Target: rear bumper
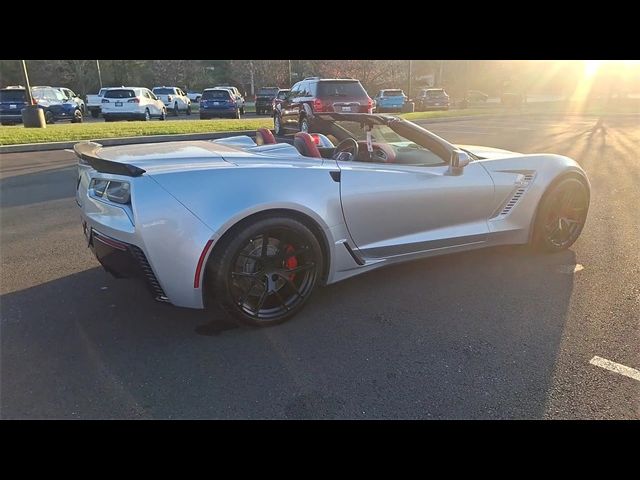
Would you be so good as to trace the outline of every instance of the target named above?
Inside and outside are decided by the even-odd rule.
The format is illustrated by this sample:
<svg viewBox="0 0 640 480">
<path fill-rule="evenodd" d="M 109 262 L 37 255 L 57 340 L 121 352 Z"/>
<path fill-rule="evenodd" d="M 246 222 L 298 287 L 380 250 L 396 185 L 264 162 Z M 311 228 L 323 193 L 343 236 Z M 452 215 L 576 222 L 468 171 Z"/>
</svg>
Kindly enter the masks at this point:
<svg viewBox="0 0 640 480">
<path fill-rule="evenodd" d="M 22 116 L 20 111 L 19 110 L 17 114 L 12 114 L 4 113 L 0 114 L 0 120 L 1 122 L 10 123 L 22 123 Z"/>
<path fill-rule="evenodd" d="M 104 118 L 117 119 L 145 119 L 145 113 L 133 112 L 118 112 L 114 113 L 110 112 L 104 112 L 103 110 L 102 114 Z"/>
<path fill-rule="evenodd" d="M 225 115 L 234 115 L 238 107 L 234 106 L 230 107 L 226 107 L 214 108 L 201 108 L 199 114 L 200 112 L 200 118 L 205 118 L 218 116 Z"/>
<path fill-rule="evenodd" d="M 163 302 L 170 302 L 159 283 L 143 251 L 137 246 L 120 241 L 101 233 L 83 222 L 83 228 L 85 235 L 88 239 L 88 245 L 105 270 L 117 278 L 133 278 L 142 279 L 147 285 L 155 300 Z"/>
</svg>

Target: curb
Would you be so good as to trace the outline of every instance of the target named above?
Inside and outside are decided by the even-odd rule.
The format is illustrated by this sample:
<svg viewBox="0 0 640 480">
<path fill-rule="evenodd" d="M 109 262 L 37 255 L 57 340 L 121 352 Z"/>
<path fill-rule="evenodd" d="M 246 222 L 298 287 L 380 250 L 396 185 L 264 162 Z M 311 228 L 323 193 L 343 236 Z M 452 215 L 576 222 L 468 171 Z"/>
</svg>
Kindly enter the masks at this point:
<svg viewBox="0 0 640 480">
<path fill-rule="evenodd" d="M 97 142 L 104 146 L 110 146 L 164 142 L 174 141 L 195 140 L 211 140 L 226 137 L 230 135 L 255 135 L 255 130 L 245 130 L 241 131 L 233 131 L 204 133 L 182 134 L 155 135 L 149 136 L 121 137 L 98 139 L 43 143 L 23 144 L 0 146 L 0 154 L 9 153 L 37 152 L 42 151 L 61 150 L 73 148 L 76 143 L 87 141 Z"/>
</svg>

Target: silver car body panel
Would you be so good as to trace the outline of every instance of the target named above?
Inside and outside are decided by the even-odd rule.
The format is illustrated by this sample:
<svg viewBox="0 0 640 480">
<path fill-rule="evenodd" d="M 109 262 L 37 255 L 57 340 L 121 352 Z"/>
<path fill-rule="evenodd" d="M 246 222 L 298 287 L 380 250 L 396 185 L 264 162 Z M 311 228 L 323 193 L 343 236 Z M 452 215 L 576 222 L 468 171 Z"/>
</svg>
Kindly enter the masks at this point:
<svg viewBox="0 0 640 480">
<path fill-rule="evenodd" d="M 96 148 L 95 155 L 108 161 L 132 165 L 146 171 L 140 176 L 129 176 L 100 172 L 81 162 L 77 198 L 83 221 L 99 232 L 142 249 L 170 302 L 177 306 L 203 308 L 202 282 L 196 288 L 194 280 L 199 259 L 206 261 L 215 250 L 219 239 L 233 226 L 254 214 L 274 210 L 294 212 L 314 222 L 321 232 L 328 251 L 326 283 L 330 284 L 381 266 L 419 258 L 495 245 L 527 243 L 539 200 L 550 184 L 561 175 L 573 172 L 588 180 L 580 166 L 570 158 L 552 154 L 527 155 L 484 147 L 460 146 L 484 159 L 471 161 L 460 174 L 452 175 L 448 165 L 428 166 L 347 162 L 301 156 L 295 147 L 285 143 L 257 146 L 249 136 L 238 136 L 212 141 L 193 141 Z M 94 196 L 89 186 L 92 178 L 126 181 L 131 184 L 131 205 L 119 205 Z"/>
</svg>

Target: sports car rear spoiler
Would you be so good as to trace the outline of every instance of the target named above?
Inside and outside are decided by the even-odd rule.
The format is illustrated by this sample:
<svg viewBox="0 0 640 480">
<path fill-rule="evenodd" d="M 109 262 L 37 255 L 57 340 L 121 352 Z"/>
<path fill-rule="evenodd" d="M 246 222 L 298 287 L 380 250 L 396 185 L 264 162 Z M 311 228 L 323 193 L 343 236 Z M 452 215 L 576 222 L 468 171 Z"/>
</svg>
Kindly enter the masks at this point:
<svg viewBox="0 0 640 480">
<path fill-rule="evenodd" d="M 79 158 L 81 163 L 87 164 L 99 172 L 116 174 L 134 177 L 144 174 L 145 170 L 130 164 L 108 160 L 98 156 L 97 151 L 102 148 L 102 145 L 94 142 L 82 142 L 74 145 L 74 151 Z"/>
</svg>

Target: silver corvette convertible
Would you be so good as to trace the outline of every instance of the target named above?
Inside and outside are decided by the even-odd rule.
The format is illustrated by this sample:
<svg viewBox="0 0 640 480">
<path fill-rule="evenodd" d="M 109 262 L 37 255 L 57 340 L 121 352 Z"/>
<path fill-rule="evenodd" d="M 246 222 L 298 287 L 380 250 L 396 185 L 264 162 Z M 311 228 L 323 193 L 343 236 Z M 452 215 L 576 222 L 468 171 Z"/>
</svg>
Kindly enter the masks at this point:
<svg viewBox="0 0 640 480">
<path fill-rule="evenodd" d="M 582 232 L 589 206 L 590 185 L 584 171 L 573 159 L 553 154 L 522 154 L 493 148 L 455 145 L 411 122 L 388 115 L 327 113 L 316 115 L 313 133 L 302 132 L 278 143 L 269 130 L 261 129 L 253 136 L 237 136 L 211 141 L 191 141 L 109 147 L 89 142 L 75 145 L 79 171 L 77 198 L 87 242 L 104 268 L 117 277 L 143 277 L 155 298 L 181 307 L 203 308 L 213 301 L 246 325 L 265 326 L 282 322 L 301 310 L 317 286 L 333 283 L 383 266 L 409 260 L 496 245 L 529 243 L 548 252 L 569 248 Z"/>
</svg>

